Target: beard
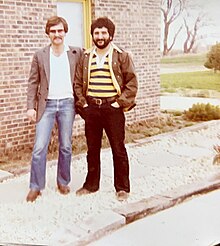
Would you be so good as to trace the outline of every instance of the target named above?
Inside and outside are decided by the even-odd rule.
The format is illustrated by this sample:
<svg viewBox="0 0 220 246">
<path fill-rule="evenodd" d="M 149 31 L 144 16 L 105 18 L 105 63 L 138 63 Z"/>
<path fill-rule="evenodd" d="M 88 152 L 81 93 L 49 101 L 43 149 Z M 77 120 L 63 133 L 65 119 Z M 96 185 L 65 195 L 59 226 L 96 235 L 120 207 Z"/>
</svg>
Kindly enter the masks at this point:
<svg viewBox="0 0 220 246">
<path fill-rule="evenodd" d="M 93 41 L 97 48 L 102 49 L 106 48 L 109 44 L 111 42 L 111 38 L 110 37 L 107 39 L 96 39 L 96 41 L 93 37 Z M 103 44 L 102 43 L 101 45 L 97 43 L 100 41 L 104 41 Z"/>
</svg>

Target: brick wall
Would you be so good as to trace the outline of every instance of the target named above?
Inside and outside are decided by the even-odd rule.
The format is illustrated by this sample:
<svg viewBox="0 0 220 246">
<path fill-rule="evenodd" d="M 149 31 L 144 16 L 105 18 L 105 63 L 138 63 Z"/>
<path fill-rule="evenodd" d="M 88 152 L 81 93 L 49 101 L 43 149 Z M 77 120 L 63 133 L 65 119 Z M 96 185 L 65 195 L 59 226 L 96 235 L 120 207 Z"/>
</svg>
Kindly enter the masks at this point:
<svg viewBox="0 0 220 246">
<path fill-rule="evenodd" d="M 34 52 L 41 47 L 45 46 L 48 42 L 46 35 L 44 35 L 44 28 L 47 18 L 54 14 L 57 8 L 49 1 L 45 2 L 39 0 L 21 1 L 3 0 L 5 1 L 0 1 L 0 31 L 1 35 L 0 46 L 0 117 L 0 153 L 13 149 L 18 150 L 28 144 L 33 142 L 34 130 L 33 125 L 28 124 L 26 117 L 25 119 L 26 107 L 26 99 L 27 79 L 29 72 L 31 59 Z"/>
<path fill-rule="evenodd" d="M 27 122 L 26 115 L 26 98 L 27 80 L 30 68 L 31 59 L 34 51 L 48 44 L 48 40 L 44 32 L 44 27 L 47 19 L 54 14 L 56 14 L 56 3 L 52 0 L 4 0 L 0 0 L 0 30 L 1 34 L 0 47 L 0 150 L 0 154 L 10 151 L 16 151 L 33 145 L 34 131 L 34 125 Z M 115 42 L 123 48 L 131 52 L 132 54 L 139 80 L 139 88 L 137 100 L 137 107 L 130 112 L 126 113 L 127 121 L 131 122 L 149 118 L 153 118 L 159 113 L 159 64 L 160 54 L 159 50 L 160 36 L 160 1 L 156 0 L 130 0 L 126 1 L 110 0 L 92 0 L 92 17 L 109 16 L 116 24 Z M 83 121 L 77 116 L 74 128 L 74 134 L 82 133 L 83 129 Z"/>
</svg>

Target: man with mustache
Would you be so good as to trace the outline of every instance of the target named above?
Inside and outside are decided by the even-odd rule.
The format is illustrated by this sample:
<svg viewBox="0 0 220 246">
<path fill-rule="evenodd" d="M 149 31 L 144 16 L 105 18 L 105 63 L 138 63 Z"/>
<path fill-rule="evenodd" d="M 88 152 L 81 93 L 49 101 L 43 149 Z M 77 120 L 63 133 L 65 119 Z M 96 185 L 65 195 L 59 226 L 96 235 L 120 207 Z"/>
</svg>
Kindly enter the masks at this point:
<svg viewBox="0 0 220 246">
<path fill-rule="evenodd" d="M 129 110 L 135 106 L 135 99 L 137 91 L 137 78 L 135 72 L 134 65 L 129 54 L 118 47 L 112 42 L 115 30 L 115 25 L 111 20 L 105 17 L 101 17 L 94 21 L 91 26 L 91 34 L 95 46 L 85 51 L 77 67 L 75 87 L 74 87 L 77 100 L 76 105 L 78 111 L 85 120 L 85 132 L 88 150 L 87 155 L 87 161 L 88 165 L 87 176 L 82 188 L 75 193 L 79 196 L 89 194 L 99 190 L 100 176 L 101 169 L 100 164 L 100 159 L 101 143 L 104 129 L 109 140 L 113 155 L 114 175 L 114 185 L 116 192 L 116 196 L 119 201 L 127 200 L 130 191 L 129 170 L 129 162 L 127 153 L 124 142 L 125 138 L 125 118 L 124 111 Z"/>
<path fill-rule="evenodd" d="M 81 55 L 81 49 L 77 47 L 69 47 L 64 44 L 64 39 L 68 30 L 68 24 L 64 18 L 58 16 L 54 16 L 47 20 L 45 31 L 50 40 L 50 45 L 36 52 L 33 57 L 28 83 L 27 100 L 27 116 L 29 121 L 36 122 L 36 129 L 35 142 L 32 155 L 30 182 L 30 190 L 26 199 L 29 203 L 35 201 L 45 187 L 46 157 L 52 129 L 56 121 L 58 128 L 59 152 L 57 174 L 57 186 L 60 193 L 65 195 L 69 193 L 70 189 L 68 185 L 70 181 L 70 170 L 72 151 L 72 129 L 75 116 L 74 96 L 73 89 L 73 83 L 75 75 L 75 69 Z"/>
</svg>

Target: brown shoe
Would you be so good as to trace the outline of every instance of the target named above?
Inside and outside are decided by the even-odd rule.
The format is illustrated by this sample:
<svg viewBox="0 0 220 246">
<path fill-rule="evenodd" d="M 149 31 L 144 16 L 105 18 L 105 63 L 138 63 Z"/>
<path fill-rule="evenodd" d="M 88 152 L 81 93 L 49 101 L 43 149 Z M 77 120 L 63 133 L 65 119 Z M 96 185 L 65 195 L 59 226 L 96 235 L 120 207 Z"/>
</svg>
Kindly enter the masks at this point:
<svg viewBox="0 0 220 246">
<path fill-rule="evenodd" d="M 90 191 L 83 187 L 82 187 L 76 191 L 76 195 L 78 196 L 87 195 L 95 192 L 97 191 L 92 192 L 94 191 Z"/>
<path fill-rule="evenodd" d="M 41 192 L 39 190 L 35 190 L 31 189 L 28 194 L 26 198 L 26 201 L 29 202 L 34 202 L 37 198 L 37 197 L 41 195 Z"/>
<path fill-rule="evenodd" d="M 70 187 L 68 186 L 63 185 L 59 184 L 58 185 L 58 189 L 61 194 L 65 195 L 69 193 L 70 191 Z"/>
<path fill-rule="evenodd" d="M 121 191 L 116 192 L 116 196 L 118 201 L 124 201 L 128 199 L 129 195 L 129 193 L 125 191 L 121 190 Z"/>
</svg>

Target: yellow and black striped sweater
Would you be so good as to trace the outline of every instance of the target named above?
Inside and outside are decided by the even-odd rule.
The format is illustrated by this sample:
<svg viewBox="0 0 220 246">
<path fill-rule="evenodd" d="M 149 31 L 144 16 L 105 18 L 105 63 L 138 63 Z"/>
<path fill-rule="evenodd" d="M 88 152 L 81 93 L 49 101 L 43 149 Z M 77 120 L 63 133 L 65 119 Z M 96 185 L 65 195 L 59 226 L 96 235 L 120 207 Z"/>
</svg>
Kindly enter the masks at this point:
<svg viewBox="0 0 220 246">
<path fill-rule="evenodd" d="M 101 98 L 106 97 L 112 97 L 118 94 L 113 84 L 110 72 L 108 54 L 105 58 L 104 64 L 100 66 L 97 65 L 96 59 L 96 55 L 94 54 L 91 62 L 90 75 L 90 79 L 88 87 L 88 91 L 87 95 L 89 96 Z"/>
</svg>

